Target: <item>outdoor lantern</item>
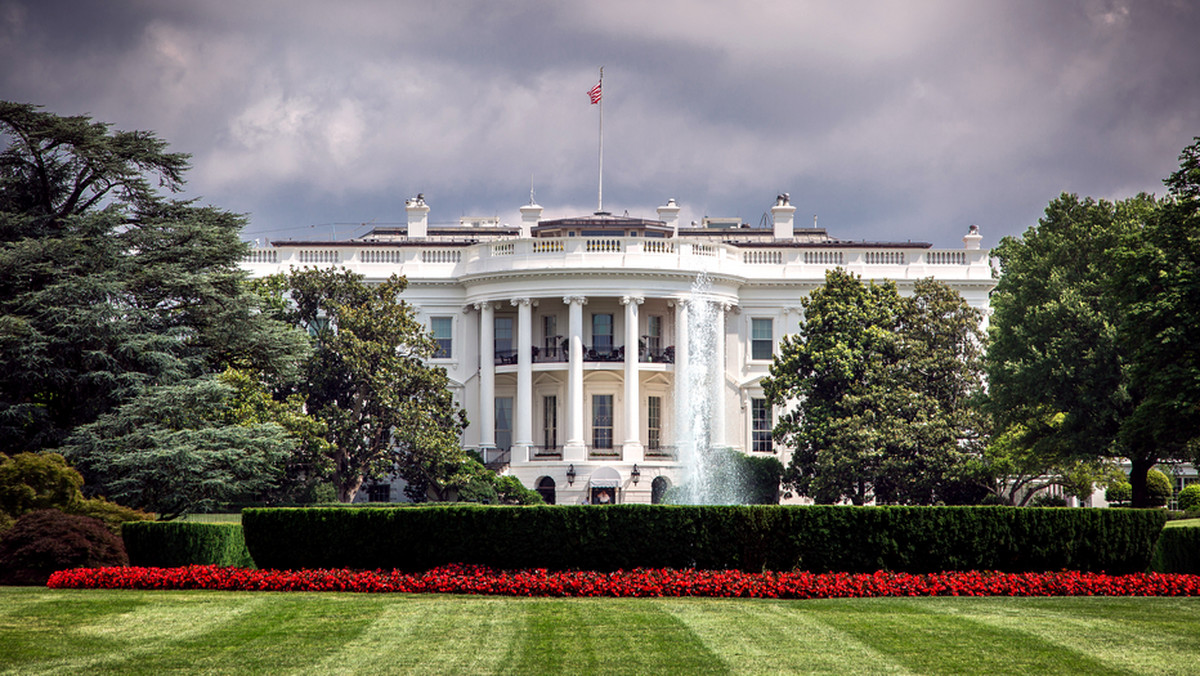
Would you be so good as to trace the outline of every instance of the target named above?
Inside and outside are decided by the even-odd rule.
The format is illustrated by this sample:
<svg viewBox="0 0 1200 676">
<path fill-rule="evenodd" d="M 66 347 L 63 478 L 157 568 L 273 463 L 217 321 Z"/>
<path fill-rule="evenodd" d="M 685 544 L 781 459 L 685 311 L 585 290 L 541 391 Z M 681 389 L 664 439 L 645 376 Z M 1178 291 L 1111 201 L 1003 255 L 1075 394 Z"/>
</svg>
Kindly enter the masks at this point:
<svg viewBox="0 0 1200 676">
<path fill-rule="evenodd" d="M 567 480 L 569 485 L 573 485 L 576 475 L 573 464 L 571 464 L 568 469 L 566 474 Z"/>
<path fill-rule="evenodd" d="M 636 463 L 631 470 L 631 477 L 634 484 L 638 484 L 640 477 L 640 471 Z"/>
</svg>

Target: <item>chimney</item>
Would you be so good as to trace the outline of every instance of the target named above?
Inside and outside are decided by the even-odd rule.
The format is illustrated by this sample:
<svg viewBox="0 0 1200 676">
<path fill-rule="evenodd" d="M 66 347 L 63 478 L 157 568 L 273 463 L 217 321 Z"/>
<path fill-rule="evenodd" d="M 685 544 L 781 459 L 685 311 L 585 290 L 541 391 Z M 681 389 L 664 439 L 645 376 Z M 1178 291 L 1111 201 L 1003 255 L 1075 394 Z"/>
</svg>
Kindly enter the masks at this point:
<svg viewBox="0 0 1200 676">
<path fill-rule="evenodd" d="M 522 220 L 520 225 L 519 238 L 530 238 L 532 235 L 532 227 L 537 224 L 542 214 L 543 208 L 531 199 L 530 204 L 520 207 L 521 216 Z"/>
<path fill-rule="evenodd" d="M 667 201 L 667 204 L 657 208 L 657 212 L 659 219 L 665 223 L 665 225 L 671 228 L 673 237 L 678 235 L 678 219 L 680 210 L 673 197 Z"/>
<path fill-rule="evenodd" d="M 771 209 L 772 220 L 774 225 L 774 235 L 775 239 L 785 239 L 790 240 L 794 238 L 794 213 L 796 208 L 790 205 L 790 197 L 788 193 L 781 193 L 777 198 L 776 204 Z"/>
<path fill-rule="evenodd" d="M 426 205 L 423 194 L 419 194 L 414 198 L 406 201 L 407 218 L 408 222 L 407 235 L 410 238 L 423 238 L 427 236 L 427 232 L 429 207 Z"/>
<path fill-rule="evenodd" d="M 969 228 L 969 233 L 962 238 L 966 249 L 969 250 L 980 250 L 982 237 L 979 233 L 979 226 L 972 224 Z"/>
</svg>

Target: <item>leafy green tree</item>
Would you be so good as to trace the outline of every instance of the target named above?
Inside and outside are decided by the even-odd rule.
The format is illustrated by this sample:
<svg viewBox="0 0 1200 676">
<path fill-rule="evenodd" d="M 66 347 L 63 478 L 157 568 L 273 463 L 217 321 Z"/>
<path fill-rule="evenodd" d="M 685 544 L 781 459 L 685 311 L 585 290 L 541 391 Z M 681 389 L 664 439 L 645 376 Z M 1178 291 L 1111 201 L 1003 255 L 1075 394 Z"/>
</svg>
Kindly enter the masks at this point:
<svg viewBox="0 0 1200 676">
<path fill-rule="evenodd" d="M 1116 335 L 1128 355 L 1124 386 L 1129 402 L 1116 437 L 1123 455 L 1132 461 L 1131 477 L 1134 505 L 1148 504 L 1141 498 L 1142 475 L 1160 459 L 1200 461 L 1200 251 L 1200 136 L 1180 154 L 1180 168 L 1164 181 L 1170 192 L 1149 215 L 1142 230 L 1128 233 L 1115 255 L 1114 294 L 1123 311 Z"/>
<path fill-rule="evenodd" d="M 806 314 L 798 335 L 786 337 L 763 385 L 768 401 L 785 409 L 774 431 L 776 438 L 794 449 L 784 480 L 799 493 L 825 504 L 845 499 L 857 505 L 872 501 L 928 505 L 958 492 L 955 485 L 969 481 L 970 460 L 978 455 L 983 426 L 973 404 L 982 385 L 980 315 L 943 284 L 925 280 L 915 285 L 912 297 L 902 298 L 893 283 L 868 284 L 840 269 L 827 272 L 825 285 L 802 300 Z"/>
<path fill-rule="evenodd" d="M 106 495 L 124 504 L 158 513 L 161 519 L 168 520 L 194 511 L 210 511 L 225 503 L 251 500 L 279 486 L 289 462 L 296 455 L 297 439 L 276 422 L 238 421 L 237 389 L 210 375 L 181 383 L 147 388 L 95 421 L 77 429 L 63 450 L 84 473 L 105 489 Z"/>
<path fill-rule="evenodd" d="M 1024 424 L 1033 450 L 1050 458 L 1086 460 L 1120 457 L 1129 459 L 1133 506 L 1149 506 L 1146 473 L 1163 459 L 1195 459 L 1200 448 L 1200 397 L 1200 252 L 1200 141 L 1181 154 L 1181 168 L 1165 181 L 1171 192 L 1162 202 L 1147 194 L 1114 203 L 1063 195 L 1049 205 L 1043 218 L 1020 238 L 1005 238 L 993 252 L 1004 269 L 993 295 L 992 343 L 988 358 L 991 409 L 1001 429 Z M 1051 428 L 1042 422 L 1062 413 L 1061 424 Z"/>
<path fill-rule="evenodd" d="M 162 196 L 181 190 L 188 156 L 166 151 L 166 143 L 150 133 L 117 131 L 84 117 L 60 117 L 26 104 L 0 102 L 0 337 L 0 442 L 8 453 L 58 447 L 78 426 L 92 422 L 150 388 L 191 382 L 232 365 L 253 369 L 267 379 L 292 378 L 308 344 L 303 335 L 261 313 L 237 264 L 248 248 L 238 237 L 244 218 L 220 210 Z"/>
<path fill-rule="evenodd" d="M 292 303 L 290 318 L 314 335 L 315 351 L 306 364 L 301 388 L 309 413 L 326 425 L 332 464 L 332 479 L 341 501 L 351 502 L 366 478 L 379 479 L 396 472 L 409 484 L 410 497 L 448 500 L 467 458 L 460 444 L 460 435 L 466 424 L 465 412 L 454 403 L 445 369 L 426 364 L 437 348 L 431 336 L 400 296 L 408 282 L 395 276 L 378 284 L 366 284 L 361 276 L 341 269 L 294 269 L 285 279 L 265 280 L 260 287 L 266 293 L 286 289 Z"/>
<path fill-rule="evenodd" d="M 1165 506 L 1173 494 L 1173 490 L 1171 480 L 1166 474 L 1159 470 L 1155 469 L 1150 469 L 1147 474 L 1146 490 L 1147 494 L 1147 506 L 1154 507 L 1160 507 Z"/>
<path fill-rule="evenodd" d="M 1183 488 L 1179 493 L 1177 499 L 1178 508 L 1185 511 L 1200 508 L 1200 484 L 1193 483 Z"/>
<path fill-rule="evenodd" d="M 114 533 L 120 535 L 120 524 L 126 521 L 151 519 L 151 515 L 98 498 L 84 499 L 82 489 L 85 481 L 78 471 L 71 467 L 62 456 L 56 453 L 20 453 L 11 457 L 0 455 L 0 531 L 6 530 L 21 516 L 30 512 L 45 509 L 57 509 L 66 513 L 97 518 L 104 522 Z"/>
</svg>

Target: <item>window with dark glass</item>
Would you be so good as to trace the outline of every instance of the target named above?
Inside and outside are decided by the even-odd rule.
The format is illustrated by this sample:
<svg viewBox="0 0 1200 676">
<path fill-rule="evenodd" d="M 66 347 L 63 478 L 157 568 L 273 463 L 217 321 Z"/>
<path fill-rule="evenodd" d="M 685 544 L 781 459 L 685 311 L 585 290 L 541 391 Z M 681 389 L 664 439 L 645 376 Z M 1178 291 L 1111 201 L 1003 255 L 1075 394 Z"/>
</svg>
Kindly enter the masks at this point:
<svg viewBox="0 0 1200 676">
<path fill-rule="evenodd" d="M 549 395 L 543 397 L 543 447 L 549 452 L 557 448 L 557 395 Z"/>
<path fill-rule="evenodd" d="M 430 321 L 431 329 L 434 339 L 437 345 L 437 349 L 433 356 L 436 358 L 452 358 L 452 331 L 453 321 L 451 317 L 432 317 Z"/>
<path fill-rule="evenodd" d="M 592 315 L 592 335 L 593 349 L 598 353 L 610 353 L 613 349 L 613 314 L 606 314 L 598 313 Z"/>
<path fill-rule="evenodd" d="M 661 349 L 662 335 L 662 316 L 651 315 L 647 317 L 647 324 L 646 347 L 650 354 L 655 355 L 659 353 Z"/>
<path fill-rule="evenodd" d="M 513 397 L 496 397 L 495 402 L 495 439 L 497 450 L 506 451 L 511 448 L 513 411 Z"/>
<path fill-rule="evenodd" d="M 762 453 L 773 453 L 773 447 L 771 431 L 771 411 L 766 399 L 762 398 L 751 398 L 752 426 L 752 451 Z"/>
<path fill-rule="evenodd" d="M 543 348 L 545 357 L 549 359 L 553 359 L 558 357 L 561 350 L 561 343 L 562 337 L 558 334 L 557 327 L 557 319 L 555 315 L 545 315 L 542 317 L 543 339 Z"/>
<path fill-rule="evenodd" d="M 661 447 L 661 424 L 662 398 L 657 396 L 649 396 L 647 400 L 647 423 L 648 427 L 647 442 L 647 449 L 656 450 Z"/>
<path fill-rule="evenodd" d="M 773 320 L 769 318 L 753 318 L 751 326 L 751 358 L 757 360 L 772 360 L 773 346 Z"/>
<path fill-rule="evenodd" d="M 613 449 L 613 395 L 608 394 L 604 395 L 592 395 L 592 446 L 596 449 Z"/>
<path fill-rule="evenodd" d="M 516 363 L 513 345 L 513 330 L 514 320 L 510 317 L 496 317 L 494 321 L 494 355 L 497 363 Z"/>
</svg>

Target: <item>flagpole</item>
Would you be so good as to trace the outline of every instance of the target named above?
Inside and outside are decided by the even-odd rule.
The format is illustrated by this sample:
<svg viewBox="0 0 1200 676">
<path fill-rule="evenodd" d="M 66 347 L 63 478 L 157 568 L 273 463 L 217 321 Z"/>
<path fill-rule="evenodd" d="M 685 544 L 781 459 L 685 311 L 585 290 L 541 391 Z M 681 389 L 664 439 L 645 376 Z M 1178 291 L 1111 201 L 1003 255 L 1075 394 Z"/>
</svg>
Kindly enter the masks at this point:
<svg viewBox="0 0 1200 676">
<path fill-rule="evenodd" d="M 601 98 L 598 103 L 599 107 L 599 160 L 598 173 L 599 177 L 598 194 L 598 213 L 603 213 L 603 99 L 601 93 Z M 603 67 L 600 67 L 600 73 L 599 86 L 602 93 Z"/>
</svg>

